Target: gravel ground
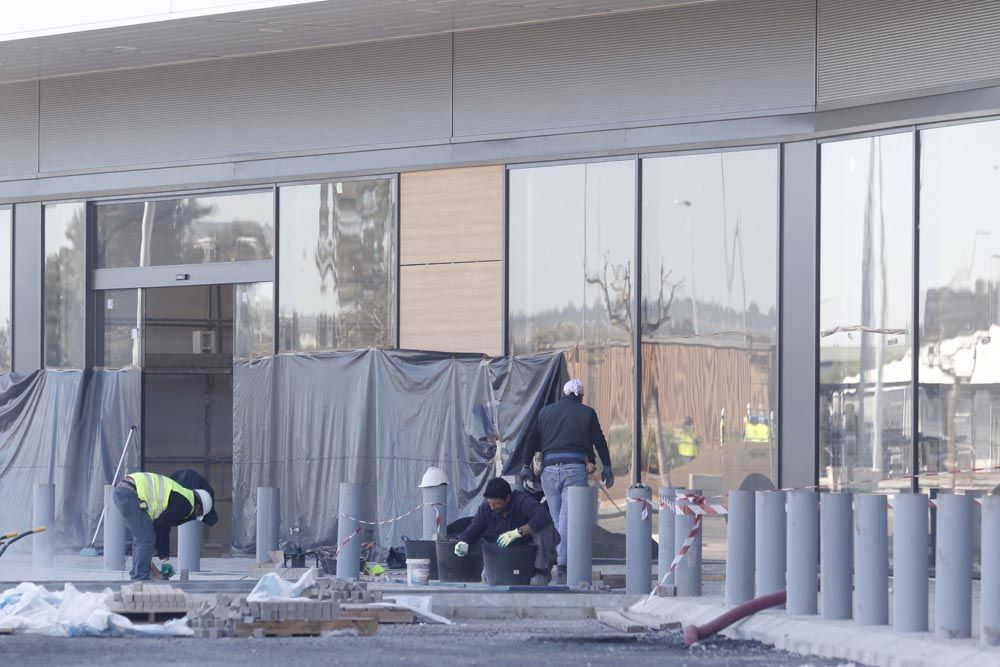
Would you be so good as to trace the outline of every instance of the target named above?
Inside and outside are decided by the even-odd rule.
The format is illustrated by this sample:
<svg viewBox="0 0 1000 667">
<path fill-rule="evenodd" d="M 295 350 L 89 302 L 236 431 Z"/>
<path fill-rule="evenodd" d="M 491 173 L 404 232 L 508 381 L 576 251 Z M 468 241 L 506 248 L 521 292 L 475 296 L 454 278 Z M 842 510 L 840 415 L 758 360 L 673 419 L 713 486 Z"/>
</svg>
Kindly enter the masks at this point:
<svg viewBox="0 0 1000 667">
<path fill-rule="evenodd" d="M 313 665 L 416 665 L 424 667 L 528 664 L 586 666 L 627 664 L 631 667 L 672 665 L 698 667 L 726 667 L 738 665 L 835 667 L 850 664 L 778 652 L 758 643 L 718 639 L 692 649 L 685 649 L 678 633 L 655 633 L 632 635 L 617 632 L 595 621 L 548 621 L 532 620 L 472 621 L 452 626 L 381 626 L 377 635 L 369 637 L 335 636 L 314 638 L 224 639 L 139 639 L 45 638 L 22 635 L 0 636 L 0 650 L 4 664 L 19 666 L 88 665 L 113 666 L 172 665 L 302 667 Z"/>
</svg>

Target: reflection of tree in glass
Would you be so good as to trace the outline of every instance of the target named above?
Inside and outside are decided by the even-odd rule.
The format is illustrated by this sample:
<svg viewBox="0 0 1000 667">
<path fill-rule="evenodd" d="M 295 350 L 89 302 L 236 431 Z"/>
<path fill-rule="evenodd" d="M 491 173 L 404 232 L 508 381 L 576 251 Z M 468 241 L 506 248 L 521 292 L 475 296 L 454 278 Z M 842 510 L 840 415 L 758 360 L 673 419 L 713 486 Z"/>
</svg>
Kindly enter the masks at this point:
<svg viewBox="0 0 1000 667">
<path fill-rule="evenodd" d="M 82 368 L 84 363 L 85 273 L 85 206 L 81 205 L 59 205 L 75 207 L 72 217 L 62 222 L 57 215 L 46 218 L 46 250 L 44 283 L 45 333 L 45 362 L 48 367 Z"/>
</svg>

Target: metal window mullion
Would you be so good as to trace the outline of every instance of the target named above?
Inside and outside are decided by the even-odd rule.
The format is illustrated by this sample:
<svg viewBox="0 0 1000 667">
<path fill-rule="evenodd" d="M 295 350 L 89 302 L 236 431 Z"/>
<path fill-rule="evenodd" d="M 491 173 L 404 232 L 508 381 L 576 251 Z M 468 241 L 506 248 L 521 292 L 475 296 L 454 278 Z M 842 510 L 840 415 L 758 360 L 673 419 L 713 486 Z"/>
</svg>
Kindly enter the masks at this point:
<svg viewBox="0 0 1000 667">
<path fill-rule="evenodd" d="M 634 210 L 634 256 L 635 275 L 633 281 L 634 290 L 633 345 L 633 443 L 632 478 L 633 483 L 642 483 L 642 420 L 643 416 L 642 405 L 642 253 L 642 160 L 636 157 L 635 161 Z"/>
<path fill-rule="evenodd" d="M 920 131 L 913 129 L 912 200 L 912 260 L 911 349 L 911 449 L 911 489 L 915 494 L 921 489 L 918 475 L 920 463 L 919 448 L 919 397 L 920 303 L 920 190 L 921 154 Z"/>
</svg>

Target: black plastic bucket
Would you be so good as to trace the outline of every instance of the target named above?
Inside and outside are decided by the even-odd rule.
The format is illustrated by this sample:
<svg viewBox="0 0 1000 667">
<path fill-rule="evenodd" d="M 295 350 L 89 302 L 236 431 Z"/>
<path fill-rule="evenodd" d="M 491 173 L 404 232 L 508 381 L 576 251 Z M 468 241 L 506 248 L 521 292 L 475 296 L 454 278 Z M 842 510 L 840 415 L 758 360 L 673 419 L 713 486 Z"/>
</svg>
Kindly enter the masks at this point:
<svg viewBox="0 0 1000 667">
<path fill-rule="evenodd" d="M 406 559 L 430 559 L 430 569 L 429 578 L 432 580 L 438 580 L 437 558 L 435 544 L 435 540 L 412 540 L 403 537 Z"/>
<path fill-rule="evenodd" d="M 536 545 L 532 543 L 524 544 L 515 544 L 502 548 L 492 543 L 484 544 L 483 551 L 487 580 L 492 585 L 529 585 L 531 579 L 535 572 Z"/>
<path fill-rule="evenodd" d="M 438 580 L 444 582 L 480 582 L 483 568 L 483 554 L 481 541 L 470 546 L 468 554 L 464 557 L 459 557 L 454 554 L 454 550 L 457 540 L 438 540 L 435 544 Z"/>
</svg>

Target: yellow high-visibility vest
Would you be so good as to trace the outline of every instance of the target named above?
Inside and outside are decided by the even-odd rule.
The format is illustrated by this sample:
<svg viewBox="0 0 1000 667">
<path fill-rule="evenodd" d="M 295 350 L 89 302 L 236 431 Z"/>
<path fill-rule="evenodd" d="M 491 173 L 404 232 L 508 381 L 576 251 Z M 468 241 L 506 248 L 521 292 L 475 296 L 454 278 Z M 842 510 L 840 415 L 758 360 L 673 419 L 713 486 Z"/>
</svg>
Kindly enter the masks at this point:
<svg viewBox="0 0 1000 667">
<path fill-rule="evenodd" d="M 167 508 L 170 492 L 176 492 L 188 500 L 192 508 L 191 512 L 193 516 L 195 503 L 194 492 L 184 487 L 169 477 L 152 473 L 132 473 L 127 476 L 135 485 L 138 498 L 146 504 L 146 509 L 150 517 L 155 521 Z"/>
<path fill-rule="evenodd" d="M 698 453 L 698 448 L 694 433 L 689 432 L 678 428 L 675 432 L 676 445 L 678 454 L 685 457 L 696 457 Z"/>
</svg>

